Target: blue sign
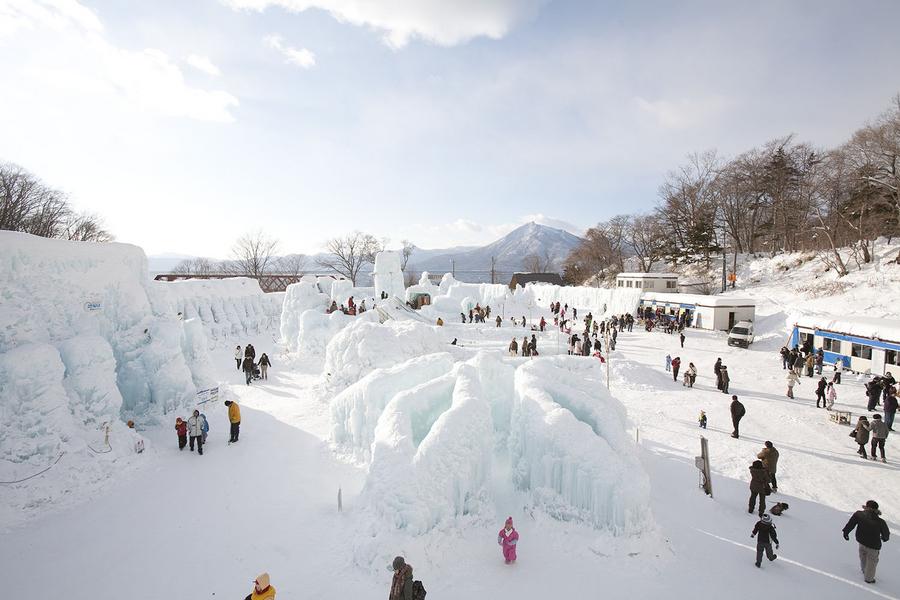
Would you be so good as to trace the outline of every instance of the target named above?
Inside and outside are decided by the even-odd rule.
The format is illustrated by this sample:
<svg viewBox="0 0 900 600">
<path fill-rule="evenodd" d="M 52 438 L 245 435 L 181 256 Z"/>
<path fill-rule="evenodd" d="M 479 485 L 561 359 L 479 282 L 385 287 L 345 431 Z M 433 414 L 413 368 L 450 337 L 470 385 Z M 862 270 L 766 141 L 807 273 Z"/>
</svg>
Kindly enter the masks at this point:
<svg viewBox="0 0 900 600">
<path fill-rule="evenodd" d="M 84 307 L 86 311 L 96 311 L 103 310 L 103 306 L 101 302 L 98 301 L 94 302 L 86 302 Z"/>
</svg>

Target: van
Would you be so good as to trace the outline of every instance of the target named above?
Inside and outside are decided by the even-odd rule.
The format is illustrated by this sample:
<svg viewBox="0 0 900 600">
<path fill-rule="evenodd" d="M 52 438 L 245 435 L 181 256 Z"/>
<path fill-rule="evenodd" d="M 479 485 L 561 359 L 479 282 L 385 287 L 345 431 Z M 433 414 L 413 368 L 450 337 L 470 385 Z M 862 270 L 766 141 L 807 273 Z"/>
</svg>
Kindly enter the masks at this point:
<svg viewBox="0 0 900 600">
<path fill-rule="evenodd" d="M 733 326 L 728 335 L 728 345 L 746 348 L 752 343 L 754 338 L 753 331 L 753 323 L 750 321 L 740 321 Z"/>
</svg>

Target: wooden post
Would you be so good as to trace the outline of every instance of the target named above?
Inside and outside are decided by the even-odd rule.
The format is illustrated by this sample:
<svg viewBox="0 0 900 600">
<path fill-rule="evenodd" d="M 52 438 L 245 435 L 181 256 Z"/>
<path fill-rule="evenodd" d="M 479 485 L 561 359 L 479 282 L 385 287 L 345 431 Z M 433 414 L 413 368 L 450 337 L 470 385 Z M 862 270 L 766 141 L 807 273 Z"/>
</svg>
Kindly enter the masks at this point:
<svg viewBox="0 0 900 600">
<path fill-rule="evenodd" d="M 701 456 L 695 458 L 695 464 L 701 473 L 700 487 L 704 490 L 704 492 L 712 498 L 713 494 L 711 482 L 708 446 L 708 442 L 706 438 L 701 435 Z"/>
</svg>

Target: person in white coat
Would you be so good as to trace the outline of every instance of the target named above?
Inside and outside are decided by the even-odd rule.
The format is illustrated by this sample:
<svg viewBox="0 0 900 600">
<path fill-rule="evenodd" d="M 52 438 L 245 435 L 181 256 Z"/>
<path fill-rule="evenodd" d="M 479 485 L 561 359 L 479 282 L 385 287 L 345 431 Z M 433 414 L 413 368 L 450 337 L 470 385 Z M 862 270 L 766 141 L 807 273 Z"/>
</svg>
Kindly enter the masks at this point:
<svg viewBox="0 0 900 600">
<path fill-rule="evenodd" d="M 826 390 L 826 409 L 830 411 L 833 407 L 834 403 L 837 398 L 837 394 L 836 389 L 833 382 L 828 382 Z"/>
<path fill-rule="evenodd" d="M 789 371 L 786 377 L 787 383 L 787 394 L 786 394 L 788 398 L 794 398 L 793 389 L 795 385 L 799 385 L 800 376 L 798 375 L 796 371 Z"/>
<path fill-rule="evenodd" d="M 194 450 L 195 440 L 197 446 L 198 454 L 203 455 L 203 437 L 204 429 L 206 429 L 206 421 L 204 416 L 200 414 L 198 410 L 194 410 L 192 415 L 188 420 L 187 424 L 190 441 L 189 440 L 190 451 Z"/>
<path fill-rule="evenodd" d="M 244 354 L 240 345 L 237 345 L 234 353 L 234 357 L 236 361 L 237 366 L 237 370 L 240 371 L 241 369 L 241 365 L 244 355 Z"/>
</svg>

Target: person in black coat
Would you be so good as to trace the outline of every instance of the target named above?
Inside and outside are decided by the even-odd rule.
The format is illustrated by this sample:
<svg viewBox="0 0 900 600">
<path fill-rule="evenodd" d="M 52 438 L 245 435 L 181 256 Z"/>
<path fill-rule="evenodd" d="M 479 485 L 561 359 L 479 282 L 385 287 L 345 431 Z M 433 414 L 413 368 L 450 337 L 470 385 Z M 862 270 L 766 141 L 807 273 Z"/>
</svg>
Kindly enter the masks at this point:
<svg viewBox="0 0 900 600">
<path fill-rule="evenodd" d="M 242 368 L 244 372 L 246 379 L 246 384 L 250 385 L 252 378 L 253 371 L 255 366 L 253 359 L 249 355 L 244 358 L 242 365 Z"/>
<path fill-rule="evenodd" d="M 857 511 L 853 514 L 843 529 L 843 538 L 849 541 L 850 532 L 856 529 L 855 538 L 859 545 L 860 566 L 866 583 L 875 583 L 875 574 L 882 542 L 889 541 L 890 533 L 886 522 L 880 517 L 881 513 L 877 501 L 870 500 L 863 506 L 863 510 Z"/>
<path fill-rule="evenodd" d="M 767 514 L 763 514 L 752 531 L 751 538 L 757 537 L 757 545 L 755 566 L 760 569 L 762 557 L 764 552 L 769 560 L 773 561 L 777 558 L 772 549 L 772 542 L 774 542 L 776 550 L 779 545 L 775 526 L 772 522 L 771 517 Z"/>
<path fill-rule="evenodd" d="M 721 390 L 722 388 L 721 370 L 722 360 L 721 358 L 717 358 L 717 360 L 714 366 L 714 374 L 716 378 L 717 382 L 717 389 Z"/>
<path fill-rule="evenodd" d="M 816 394 L 817 402 L 816 407 L 819 408 L 821 403 L 821 407 L 824 408 L 826 407 L 826 396 L 827 380 L 823 375 L 817 384 Z"/>
<path fill-rule="evenodd" d="M 749 486 L 751 494 L 749 499 L 748 508 L 748 513 L 752 513 L 756 505 L 757 497 L 759 500 L 759 509 L 758 513 L 761 518 L 765 512 L 766 504 L 765 499 L 770 490 L 769 485 L 769 475 L 761 460 L 755 460 L 749 468 L 751 479 Z"/>
<path fill-rule="evenodd" d="M 733 433 L 730 435 L 734 438 L 739 438 L 739 424 L 746 412 L 744 405 L 739 401 L 737 395 L 732 395 L 732 401 L 730 406 L 730 410 L 734 429 Z"/>
</svg>

